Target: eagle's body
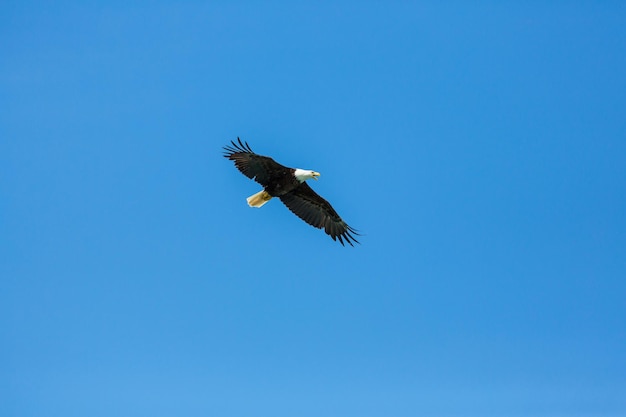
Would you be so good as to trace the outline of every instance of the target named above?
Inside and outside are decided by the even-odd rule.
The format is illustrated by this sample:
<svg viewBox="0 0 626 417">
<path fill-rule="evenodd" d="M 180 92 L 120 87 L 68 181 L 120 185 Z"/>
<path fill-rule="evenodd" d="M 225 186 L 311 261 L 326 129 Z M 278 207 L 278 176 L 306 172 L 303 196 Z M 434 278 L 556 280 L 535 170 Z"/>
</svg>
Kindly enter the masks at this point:
<svg viewBox="0 0 626 417">
<path fill-rule="evenodd" d="M 225 147 L 225 157 L 233 161 L 238 169 L 249 178 L 253 179 L 263 186 L 263 190 L 246 199 L 251 207 L 261 207 L 273 197 L 278 197 L 287 207 L 291 211 L 307 223 L 317 228 L 322 228 L 334 240 L 338 239 L 342 245 L 346 242 L 352 246 L 354 242 L 358 243 L 354 236 L 359 234 L 344 222 L 330 204 L 309 187 L 305 181 L 312 178 L 317 180 L 320 174 L 315 171 L 291 168 L 281 165 L 269 157 L 259 155 L 254 153 L 247 143 L 243 143 L 238 137 L 238 143 L 232 142 L 232 146 Z"/>
</svg>

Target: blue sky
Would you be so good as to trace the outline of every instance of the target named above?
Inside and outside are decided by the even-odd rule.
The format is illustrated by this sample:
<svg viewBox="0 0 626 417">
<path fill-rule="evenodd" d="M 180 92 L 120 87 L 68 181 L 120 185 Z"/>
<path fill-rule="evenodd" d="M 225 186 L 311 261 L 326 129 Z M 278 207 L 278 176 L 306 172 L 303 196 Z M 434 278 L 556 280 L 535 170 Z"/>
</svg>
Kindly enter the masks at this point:
<svg viewBox="0 0 626 417">
<path fill-rule="evenodd" d="M 195 2 L 20 2 L 0 5 L 0 379 L 0 414 L 10 416 L 418 416 L 626 416 L 626 50 L 626 7 L 620 2 Z M 312 184 L 362 236 L 362 246 L 344 248 L 273 201 L 259 210 L 249 208 L 244 199 L 260 189 L 221 156 L 221 147 L 238 136 L 285 165 L 318 170 L 322 179 Z"/>
</svg>

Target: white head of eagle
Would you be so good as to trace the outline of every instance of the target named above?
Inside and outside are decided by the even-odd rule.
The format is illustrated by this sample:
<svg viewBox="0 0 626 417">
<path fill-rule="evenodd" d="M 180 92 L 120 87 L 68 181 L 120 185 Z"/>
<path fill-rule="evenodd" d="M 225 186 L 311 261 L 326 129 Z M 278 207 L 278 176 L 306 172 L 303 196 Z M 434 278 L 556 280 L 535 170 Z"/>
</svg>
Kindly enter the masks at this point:
<svg viewBox="0 0 626 417">
<path fill-rule="evenodd" d="M 224 147 L 224 156 L 235 163 L 235 165 L 244 175 L 262 185 L 263 190 L 247 198 L 248 206 L 260 208 L 274 197 L 279 198 L 288 209 L 301 219 L 314 227 L 322 229 L 334 240 L 338 240 L 344 246 L 344 241 L 353 246 L 353 242 L 359 243 L 354 236 L 360 236 L 358 232 L 343 221 L 331 205 L 308 186 L 305 180 L 312 179 L 317 180 L 321 173 L 311 170 L 289 168 L 278 163 L 271 158 L 254 153 L 248 144 L 237 138 L 237 143 L 231 140 L 231 145 Z"/>
<path fill-rule="evenodd" d="M 298 179 L 301 183 L 309 179 L 319 180 L 318 179 L 321 173 L 311 170 L 305 170 L 298 168 L 296 168 L 293 175 Z"/>
</svg>

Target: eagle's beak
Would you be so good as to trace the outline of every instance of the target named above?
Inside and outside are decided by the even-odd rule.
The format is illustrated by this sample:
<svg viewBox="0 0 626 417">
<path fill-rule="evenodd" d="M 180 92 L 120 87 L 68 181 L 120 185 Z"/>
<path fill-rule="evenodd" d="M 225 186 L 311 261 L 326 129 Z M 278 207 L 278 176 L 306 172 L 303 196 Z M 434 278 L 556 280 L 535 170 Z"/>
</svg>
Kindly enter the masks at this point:
<svg viewBox="0 0 626 417">
<path fill-rule="evenodd" d="M 318 178 L 320 175 L 320 173 L 318 172 L 313 172 L 313 178 L 314 180 L 318 180 Z"/>
</svg>

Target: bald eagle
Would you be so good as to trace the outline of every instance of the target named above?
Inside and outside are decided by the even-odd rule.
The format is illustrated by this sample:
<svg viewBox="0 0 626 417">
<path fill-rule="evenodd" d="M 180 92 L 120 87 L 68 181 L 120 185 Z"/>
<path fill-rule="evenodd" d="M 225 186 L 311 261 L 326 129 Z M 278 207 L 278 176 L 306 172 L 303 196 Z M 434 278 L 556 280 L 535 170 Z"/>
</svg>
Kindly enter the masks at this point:
<svg viewBox="0 0 626 417">
<path fill-rule="evenodd" d="M 320 174 L 315 171 L 296 168 L 289 168 L 278 163 L 271 158 L 254 153 L 247 142 L 243 142 L 237 137 L 238 144 L 231 140 L 231 145 L 224 147 L 224 156 L 235 163 L 236 167 L 247 177 L 254 180 L 263 186 L 263 190 L 247 198 L 248 206 L 260 208 L 274 197 L 278 197 L 287 208 L 302 220 L 314 227 L 322 229 L 334 240 L 338 240 L 344 246 L 344 241 L 353 246 L 353 242 L 360 243 L 353 237 L 359 235 L 356 230 L 347 225 L 328 202 L 309 187 L 305 181 L 309 179 L 317 180 Z"/>
</svg>

